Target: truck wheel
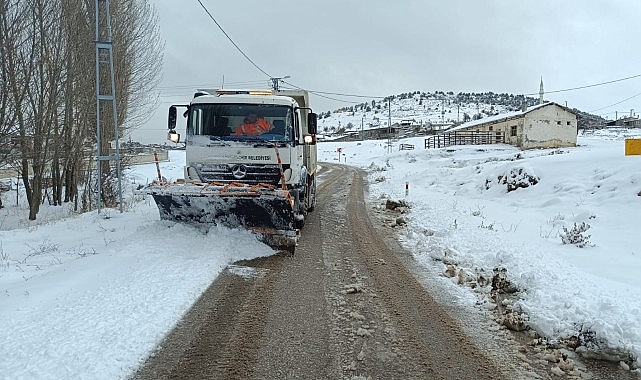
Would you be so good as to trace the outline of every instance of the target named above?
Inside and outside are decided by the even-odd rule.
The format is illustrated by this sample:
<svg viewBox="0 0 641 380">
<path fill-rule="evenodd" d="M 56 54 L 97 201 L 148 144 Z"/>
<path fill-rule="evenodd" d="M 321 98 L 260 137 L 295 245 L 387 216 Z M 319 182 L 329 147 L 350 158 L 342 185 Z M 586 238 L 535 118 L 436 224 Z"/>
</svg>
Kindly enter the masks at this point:
<svg viewBox="0 0 641 380">
<path fill-rule="evenodd" d="M 307 214 L 305 210 L 305 212 L 302 212 L 305 209 L 303 205 L 301 212 L 298 214 L 295 214 L 295 228 L 297 229 L 301 229 L 304 227 L 306 215 Z"/>
<path fill-rule="evenodd" d="M 306 202 L 307 204 L 307 199 L 303 199 L 301 200 L 300 196 L 303 194 L 299 193 L 298 192 L 297 200 L 298 206 L 297 204 L 298 211 L 299 212 L 295 214 L 295 227 L 298 229 L 302 229 L 305 223 L 305 219 L 307 214 L 307 209 Z"/>
<path fill-rule="evenodd" d="M 316 204 L 316 180 L 315 176 L 312 176 L 309 181 L 306 200 L 307 206 L 307 210 L 308 212 L 312 212 L 315 208 Z"/>
</svg>

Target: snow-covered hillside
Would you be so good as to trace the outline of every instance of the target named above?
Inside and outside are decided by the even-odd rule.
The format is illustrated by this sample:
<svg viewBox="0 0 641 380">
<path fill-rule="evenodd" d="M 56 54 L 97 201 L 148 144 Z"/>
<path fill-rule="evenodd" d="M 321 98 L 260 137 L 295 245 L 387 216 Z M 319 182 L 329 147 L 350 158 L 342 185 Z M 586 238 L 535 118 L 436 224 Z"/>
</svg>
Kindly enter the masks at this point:
<svg viewBox="0 0 641 380">
<path fill-rule="evenodd" d="M 326 135 L 347 133 L 376 128 L 381 128 L 398 123 L 409 124 L 415 127 L 421 126 L 428 130 L 441 130 L 466 121 L 482 119 L 496 115 L 521 110 L 525 102 L 529 108 L 539 103 L 539 99 L 504 93 L 498 94 L 492 92 L 482 93 L 458 93 L 437 91 L 433 93 L 416 91 L 373 100 L 368 102 L 356 104 L 336 110 L 319 113 L 319 132 Z M 599 116 L 587 113 L 575 108 L 573 110 L 579 117 L 578 128 L 590 128 L 604 126 L 605 120 Z M 388 100 L 391 105 L 391 114 L 388 110 Z"/>
<path fill-rule="evenodd" d="M 516 96 L 509 94 L 484 93 L 484 94 L 441 92 L 428 93 L 416 91 L 392 96 L 354 105 L 330 112 L 321 112 L 319 116 L 319 130 L 323 133 L 332 133 L 343 130 L 348 131 L 354 131 L 387 126 L 390 118 L 392 124 L 404 121 L 422 125 L 448 125 L 473 119 L 477 119 L 520 109 L 525 100 L 529 106 L 536 104 L 537 100 L 530 97 Z M 391 105 L 391 114 L 388 110 L 388 100 Z"/>
</svg>

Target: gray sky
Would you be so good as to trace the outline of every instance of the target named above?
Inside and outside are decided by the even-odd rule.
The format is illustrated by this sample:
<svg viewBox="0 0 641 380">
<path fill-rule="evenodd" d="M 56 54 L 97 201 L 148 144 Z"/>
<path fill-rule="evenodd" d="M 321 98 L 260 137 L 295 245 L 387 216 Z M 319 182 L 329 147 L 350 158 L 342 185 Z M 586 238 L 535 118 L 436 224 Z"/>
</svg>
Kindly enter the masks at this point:
<svg viewBox="0 0 641 380">
<path fill-rule="evenodd" d="M 295 2 L 282 0 L 245 0 L 225 1 L 201 0 L 229 36 L 263 70 L 274 77 L 291 76 L 287 81 L 297 86 L 316 91 L 377 96 L 385 96 L 411 91 L 488 92 L 538 95 L 541 76 L 547 92 L 616 80 L 640 74 L 641 1 L 633 0 L 422 0 L 370 0 L 366 1 L 312 0 Z M 163 79 L 160 84 L 161 102 L 148 123 L 132 135 L 134 139 L 143 135 L 155 142 L 164 142 L 167 108 L 172 103 L 188 103 L 196 87 L 220 87 L 224 79 L 226 88 L 267 88 L 268 78 L 243 57 L 205 12 L 197 0 L 166 1 L 153 2 L 159 14 L 161 32 L 166 44 Z M 580 90 L 546 94 L 546 99 L 614 119 L 616 113 L 641 112 L 641 76 L 629 80 Z M 311 96 L 312 106 L 317 113 L 352 104 Z M 329 96 L 362 103 L 372 99 Z"/>
</svg>

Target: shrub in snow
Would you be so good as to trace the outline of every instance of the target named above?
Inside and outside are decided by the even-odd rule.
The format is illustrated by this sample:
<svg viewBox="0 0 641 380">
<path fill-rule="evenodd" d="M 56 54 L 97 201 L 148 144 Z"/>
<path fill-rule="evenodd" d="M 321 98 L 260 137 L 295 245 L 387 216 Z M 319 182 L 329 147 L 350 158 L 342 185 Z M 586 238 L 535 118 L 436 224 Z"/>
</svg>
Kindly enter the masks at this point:
<svg viewBox="0 0 641 380">
<path fill-rule="evenodd" d="M 2 246 L 2 244 L 0 241 L 0 268 L 4 267 L 8 268 L 9 266 L 9 257 L 8 253 L 4 252 L 4 250 Z"/>
<path fill-rule="evenodd" d="M 408 203 L 404 200 L 395 201 L 387 198 L 386 202 L 385 207 L 388 210 L 394 210 L 399 211 L 402 213 L 407 211 L 410 207 Z"/>
<path fill-rule="evenodd" d="M 580 248 L 582 248 L 589 244 L 590 235 L 583 235 L 591 226 L 583 221 L 580 225 L 574 224 L 573 228 L 569 230 L 565 227 L 563 227 L 564 232 L 560 234 L 561 239 L 563 244 L 572 244 Z"/>
<path fill-rule="evenodd" d="M 535 185 L 539 182 L 539 178 L 536 175 L 527 173 L 523 168 L 511 169 L 509 174 L 501 176 L 499 176 L 498 181 L 501 184 L 505 184 L 507 187 L 507 192 L 513 191 L 519 188 L 526 188 L 531 185 Z"/>
<path fill-rule="evenodd" d="M 369 170 L 373 172 L 386 171 L 387 169 L 386 167 L 382 167 L 377 165 L 373 162 L 368 166 L 368 170 Z"/>
<path fill-rule="evenodd" d="M 507 269 L 502 267 L 498 267 L 493 269 L 494 274 L 492 278 L 491 283 L 492 291 L 501 294 L 512 294 L 518 292 L 518 288 L 508 280 L 507 273 Z"/>
<path fill-rule="evenodd" d="M 506 185 L 507 192 L 511 192 L 520 188 L 526 188 L 538 184 L 540 178 L 534 174 L 530 173 L 524 168 L 512 168 L 508 173 L 497 176 L 497 183 L 502 185 Z M 493 181 L 486 178 L 485 187 L 487 189 L 491 188 Z"/>
</svg>

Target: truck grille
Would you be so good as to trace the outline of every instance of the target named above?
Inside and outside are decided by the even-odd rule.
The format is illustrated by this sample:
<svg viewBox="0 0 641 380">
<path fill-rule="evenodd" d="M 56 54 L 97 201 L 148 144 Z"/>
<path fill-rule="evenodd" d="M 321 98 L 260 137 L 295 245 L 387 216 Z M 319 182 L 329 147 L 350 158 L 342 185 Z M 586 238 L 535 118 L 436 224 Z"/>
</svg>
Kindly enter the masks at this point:
<svg viewBox="0 0 641 380">
<path fill-rule="evenodd" d="M 225 183 L 236 182 L 240 182 L 252 184 L 265 183 L 277 185 L 281 178 L 279 165 L 232 164 L 223 164 L 207 165 L 199 164 L 194 166 L 202 181 L 207 183 L 212 182 L 221 182 Z M 288 165 L 283 165 L 283 170 L 287 169 Z"/>
</svg>

